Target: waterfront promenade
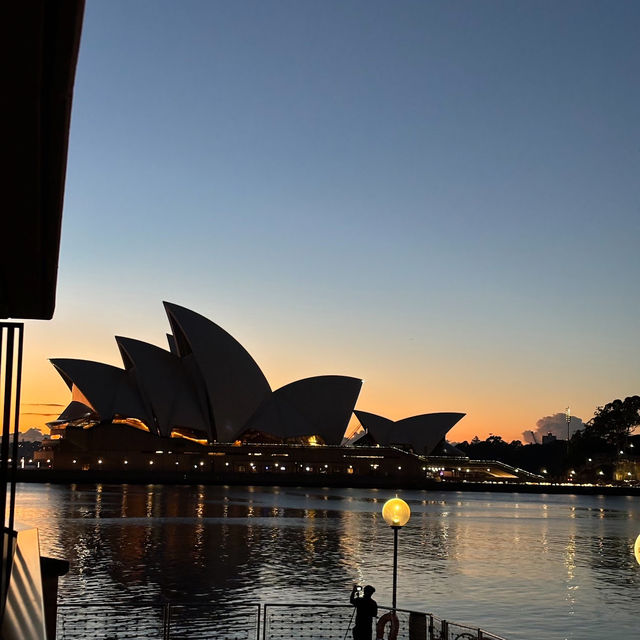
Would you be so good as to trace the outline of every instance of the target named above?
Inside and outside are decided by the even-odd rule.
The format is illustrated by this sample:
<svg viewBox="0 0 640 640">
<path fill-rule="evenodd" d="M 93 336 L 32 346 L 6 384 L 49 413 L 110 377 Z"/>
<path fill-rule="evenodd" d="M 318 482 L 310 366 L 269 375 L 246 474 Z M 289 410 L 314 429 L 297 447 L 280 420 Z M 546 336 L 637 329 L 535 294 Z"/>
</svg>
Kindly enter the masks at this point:
<svg viewBox="0 0 640 640">
<path fill-rule="evenodd" d="M 34 483 L 85 484 L 98 482 L 118 484 L 165 484 L 250 486 L 317 487 L 393 489 L 441 491 L 454 491 L 516 493 L 563 494 L 588 495 L 623 495 L 640 496 L 640 485 L 626 484 L 600 484 L 513 482 L 506 481 L 484 482 L 465 482 L 450 480 L 439 481 L 428 478 L 420 480 L 349 475 L 341 477 L 333 477 L 280 473 L 276 474 L 244 473 L 207 473 L 203 472 L 185 473 L 130 471 L 132 472 L 103 470 L 73 471 L 41 469 L 18 469 L 17 482 Z"/>
</svg>

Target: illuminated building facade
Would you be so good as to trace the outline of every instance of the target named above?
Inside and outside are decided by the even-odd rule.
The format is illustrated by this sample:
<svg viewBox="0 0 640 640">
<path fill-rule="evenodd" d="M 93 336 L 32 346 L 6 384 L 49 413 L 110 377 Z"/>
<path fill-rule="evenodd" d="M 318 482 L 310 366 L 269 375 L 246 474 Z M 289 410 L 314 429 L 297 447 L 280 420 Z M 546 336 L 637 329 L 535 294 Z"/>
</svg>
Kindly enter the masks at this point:
<svg viewBox="0 0 640 640">
<path fill-rule="evenodd" d="M 132 338 L 115 337 L 123 362 L 123 368 L 86 360 L 52 358 L 51 362 L 71 390 L 72 400 L 56 421 L 50 423 L 51 437 L 37 457 L 39 462 L 52 469 L 112 473 L 177 474 L 184 477 L 205 474 L 212 478 L 236 474 L 267 478 L 296 475 L 341 478 L 357 476 L 418 479 L 444 470 L 428 464 L 426 456 L 455 457 L 462 452 L 448 450 L 445 435 L 465 414 L 461 413 L 431 413 L 394 421 L 371 413 L 354 411 L 365 432 L 343 446 L 344 436 L 362 385 L 362 379 L 339 375 L 324 375 L 298 380 L 273 391 L 253 357 L 230 334 L 200 314 L 174 304 L 164 303 L 171 329 L 167 350 Z"/>
</svg>

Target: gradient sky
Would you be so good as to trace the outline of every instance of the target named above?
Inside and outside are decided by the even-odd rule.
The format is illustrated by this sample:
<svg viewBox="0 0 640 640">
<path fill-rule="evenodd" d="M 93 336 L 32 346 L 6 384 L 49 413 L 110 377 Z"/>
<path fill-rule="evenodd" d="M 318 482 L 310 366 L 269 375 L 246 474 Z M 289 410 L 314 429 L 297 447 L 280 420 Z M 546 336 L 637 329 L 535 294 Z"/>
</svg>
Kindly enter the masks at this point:
<svg viewBox="0 0 640 640">
<path fill-rule="evenodd" d="M 366 379 L 357 407 L 396 419 L 431 411 L 462 411 L 468 414 L 449 435 L 453 441 L 496 433 L 510 440 L 570 404 L 573 414 L 587 420 L 599 404 L 640 392 L 639 294 L 640 266 L 640 3 L 632 1 L 413 2 L 268 0 L 233 2 L 88 0 L 75 85 L 55 320 L 27 323 L 22 429 L 42 424 L 70 400 L 68 390 L 46 359 L 50 357 L 79 357 L 120 364 L 114 334 L 130 336 L 164 346 L 168 326 L 161 300 L 185 305 L 214 320 L 238 339 L 262 367 L 273 388 L 305 376 L 338 373 Z"/>
</svg>

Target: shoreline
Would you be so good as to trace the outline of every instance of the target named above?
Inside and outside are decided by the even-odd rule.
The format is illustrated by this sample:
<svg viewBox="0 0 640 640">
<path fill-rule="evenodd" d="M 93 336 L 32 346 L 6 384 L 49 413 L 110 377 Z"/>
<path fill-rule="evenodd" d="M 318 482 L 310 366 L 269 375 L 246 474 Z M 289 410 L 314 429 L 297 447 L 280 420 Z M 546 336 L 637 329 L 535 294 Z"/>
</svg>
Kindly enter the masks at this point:
<svg viewBox="0 0 640 640">
<path fill-rule="evenodd" d="M 44 469 L 16 469 L 16 481 L 28 483 L 79 484 L 105 483 L 110 484 L 222 485 L 237 486 L 268 486 L 384 489 L 393 490 L 455 491 L 510 493 L 640 496 L 640 486 L 613 486 L 509 483 L 441 481 L 426 479 L 419 481 L 400 481 L 396 478 L 372 477 L 341 477 L 306 476 L 302 478 L 296 474 L 278 474 L 238 473 L 229 474 L 197 473 L 154 473 L 111 471 L 85 471 L 79 472 Z"/>
</svg>

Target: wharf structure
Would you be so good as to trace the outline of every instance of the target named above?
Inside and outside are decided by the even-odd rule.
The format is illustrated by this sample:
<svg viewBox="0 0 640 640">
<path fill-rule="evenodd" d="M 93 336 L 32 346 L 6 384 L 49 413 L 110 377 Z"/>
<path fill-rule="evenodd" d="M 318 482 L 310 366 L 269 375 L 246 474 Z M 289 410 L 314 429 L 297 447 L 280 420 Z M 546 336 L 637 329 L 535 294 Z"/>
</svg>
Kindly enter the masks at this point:
<svg viewBox="0 0 640 640">
<path fill-rule="evenodd" d="M 48 423 L 52 433 L 34 459 L 40 469 L 127 479 L 234 481 L 273 483 L 285 482 L 368 485 L 402 482 L 416 483 L 429 478 L 477 481 L 489 479 L 516 481 L 529 475 L 501 464 L 472 461 L 445 440 L 446 433 L 466 414 L 450 412 L 430 413 L 395 421 L 354 408 L 363 382 L 360 378 L 338 375 L 325 375 L 298 380 L 273 391 L 254 359 L 230 334 L 203 316 L 176 304 L 164 303 L 172 331 L 168 336 L 168 350 L 132 338 L 115 337 L 123 360 L 123 368 L 92 361 L 72 359 L 50 360 L 71 391 L 72 400 L 56 421 Z M 348 441 L 344 436 L 353 413 L 363 429 Z"/>
</svg>

